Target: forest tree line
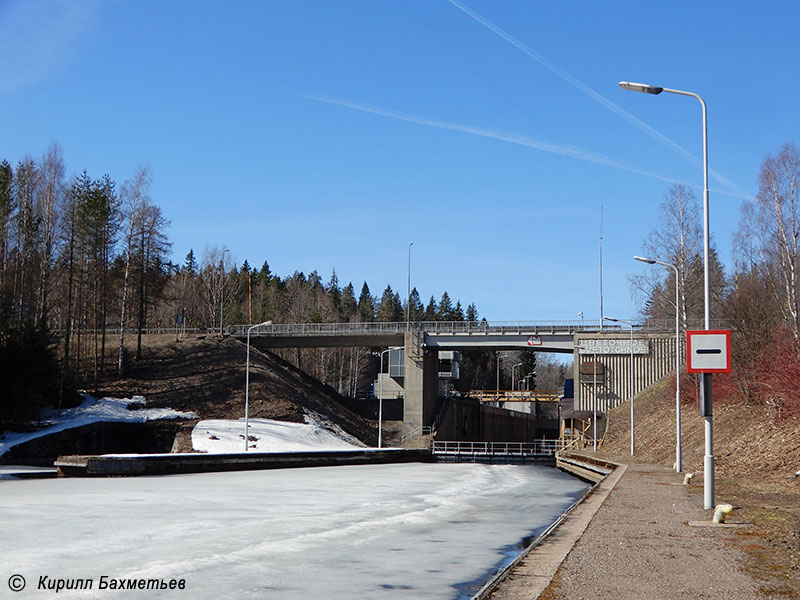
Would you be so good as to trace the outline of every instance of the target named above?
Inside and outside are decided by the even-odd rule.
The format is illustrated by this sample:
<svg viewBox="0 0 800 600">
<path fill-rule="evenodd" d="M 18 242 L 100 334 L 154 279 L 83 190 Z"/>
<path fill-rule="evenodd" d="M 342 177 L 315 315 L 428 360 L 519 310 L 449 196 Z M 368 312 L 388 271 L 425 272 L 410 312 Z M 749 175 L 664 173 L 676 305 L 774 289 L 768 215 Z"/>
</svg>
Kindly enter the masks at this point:
<svg viewBox="0 0 800 600">
<path fill-rule="evenodd" d="M 757 196 L 742 202 L 738 228 L 733 239 L 734 265 L 727 275 L 712 245 L 710 256 L 711 325 L 732 330 L 733 374 L 714 378 L 721 392 L 714 397 L 729 397 L 772 406 L 782 416 L 800 413 L 800 151 L 794 143 L 785 143 L 773 154 L 766 155 L 760 167 Z M 681 331 L 703 328 L 704 298 L 703 234 L 700 202 L 688 186 L 676 185 L 668 189 L 663 198 L 658 226 L 644 239 L 643 252 L 650 258 L 675 266 L 677 271 L 660 266 L 650 267 L 647 273 L 632 278 L 633 288 L 644 296 L 643 316 L 647 321 L 674 322 L 677 307 Z"/>
<path fill-rule="evenodd" d="M 476 321 L 479 317 L 474 303 L 464 308 L 459 300 L 453 301 L 447 292 L 424 303 L 415 287 L 407 301 L 388 285 L 379 296 L 374 295 L 366 281 L 357 289 L 352 282 L 341 285 L 334 269 L 326 282 L 316 271 L 282 277 L 272 272 L 266 259 L 260 267 L 233 263 L 231 250 L 223 247 L 205 248 L 199 258 L 191 249 L 181 264 L 172 263 L 168 221 L 151 196 L 151 175 L 148 167 L 138 167 L 130 178 L 119 185 L 109 175 L 93 176 L 85 171 L 68 177 L 61 147 L 54 142 L 38 160 L 27 156 L 16 165 L 0 159 L 0 352 L 4 381 L 10 382 L 11 392 L 0 405 L 0 421 L 32 417 L 46 404 L 61 405 L 78 386 L 96 390 L 104 378 L 124 376 L 130 362 L 142 357 L 142 333 L 151 328 L 205 328 L 213 332 L 227 325 L 271 320 L 277 323 L 395 321 Z M 290 351 L 280 352 L 289 360 L 348 396 L 365 390 L 375 372 L 369 348 Z M 126 340 L 135 339 L 135 352 Z"/>
</svg>

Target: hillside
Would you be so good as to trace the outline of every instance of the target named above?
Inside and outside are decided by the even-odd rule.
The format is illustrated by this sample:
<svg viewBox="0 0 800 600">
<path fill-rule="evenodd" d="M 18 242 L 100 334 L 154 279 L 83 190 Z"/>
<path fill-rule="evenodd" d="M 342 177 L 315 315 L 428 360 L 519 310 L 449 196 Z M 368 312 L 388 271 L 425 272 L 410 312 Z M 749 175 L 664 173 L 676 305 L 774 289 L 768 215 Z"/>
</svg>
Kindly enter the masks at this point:
<svg viewBox="0 0 800 600">
<path fill-rule="evenodd" d="M 747 569 L 764 580 L 765 590 L 776 597 L 800 597 L 800 478 L 794 475 L 800 468 L 800 418 L 781 418 L 770 406 L 736 403 L 720 396 L 714 407 L 714 453 L 716 464 L 716 503 L 727 502 L 735 505 L 735 519 L 754 524 L 738 536 L 738 542 L 753 560 Z M 635 457 L 630 457 L 630 407 L 627 403 L 609 412 L 607 434 L 598 455 L 612 460 L 657 464 L 672 467 L 675 459 L 675 389 L 673 376 L 650 388 L 635 400 Z M 697 475 L 689 491 L 703 496 L 704 421 L 694 400 L 686 400 L 681 407 L 683 470 Z M 693 384 L 692 377 L 686 377 L 680 386 L 690 392 Z"/>
<path fill-rule="evenodd" d="M 173 337 L 147 337 L 142 359 L 133 364 L 125 379 L 106 383 L 98 394 L 119 397 L 146 396 L 148 407 L 167 407 L 196 414 L 203 419 L 238 419 L 244 417 L 246 346 L 237 340 L 212 337 L 175 342 Z M 305 410 L 321 414 L 348 433 L 369 445 L 375 445 L 377 440 L 375 426 L 342 405 L 344 399 L 329 387 L 321 384 L 273 354 L 262 352 L 251 346 L 250 356 L 249 416 L 301 423 Z"/>
</svg>

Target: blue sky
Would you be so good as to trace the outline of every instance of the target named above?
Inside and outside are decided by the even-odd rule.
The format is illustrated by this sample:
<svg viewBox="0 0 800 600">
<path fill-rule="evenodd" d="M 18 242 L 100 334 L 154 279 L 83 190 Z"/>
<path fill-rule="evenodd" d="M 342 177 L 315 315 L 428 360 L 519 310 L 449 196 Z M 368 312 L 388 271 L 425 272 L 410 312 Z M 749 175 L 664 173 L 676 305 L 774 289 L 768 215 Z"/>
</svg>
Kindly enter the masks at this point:
<svg viewBox="0 0 800 600">
<path fill-rule="evenodd" d="M 626 319 L 639 311 L 627 278 L 645 267 L 631 259 L 656 223 L 659 202 L 672 182 L 690 183 L 702 197 L 700 105 L 693 99 L 672 95 L 650 96 L 620 90 L 618 80 L 638 81 L 697 92 L 708 102 L 711 181 L 711 232 L 727 268 L 742 199 L 756 193 L 760 162 L 786 141 L 798 141 L 800 78 L 796 78 L 798 3 L 723 2 L 615 3 L 460 0 L 254 2 L 2 0 L 0 4 L 0 157 L 15 163 L 28 154 L 38 158 L 54 139 L 62 145 L 69 173 L 108 174 L 120 184 L 141 164 L 150 164 L 153 176 L 152 197 L 169 219 L 174 261 L 181 262 L 191 247 L 199 257 L 206 247 L 228 247 L 238 262 L 268 263 L 280 275 L 317 270 L 326 282 L 335 267 L 341 282 L 368 283 L 376 296 L 389 284 L 405 297 L 408 244 L 413 241 L 411 279 L 425 300 L 446 291 L 490 320 L 526 320 L 599 318 L 599 235 L 602 204 L 605 313 Z"/>
</svg>

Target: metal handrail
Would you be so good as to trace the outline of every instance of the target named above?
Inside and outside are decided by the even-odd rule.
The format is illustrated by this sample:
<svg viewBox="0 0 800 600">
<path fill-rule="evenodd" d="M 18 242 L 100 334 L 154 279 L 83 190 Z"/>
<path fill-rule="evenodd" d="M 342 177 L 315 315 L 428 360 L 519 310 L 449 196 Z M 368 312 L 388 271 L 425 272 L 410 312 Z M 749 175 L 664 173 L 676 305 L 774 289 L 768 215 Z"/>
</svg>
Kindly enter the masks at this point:
<svg viewBox="0 0 800 600">
<path fill-rule="evenodd" d="M 460 455 L 505 456 L 552 455 L 562 450 L 566 445 L 565 440 L 555 439 L 543 439 L 530 442 L 480 442 L 458 441 L 433 441 L 433 454 Z"/>
<path fill-rule="evenodd" d="M 274 324 L 260 327 L 252 332 L 251 336 L 274 336 L 281 335 L 298 336 L 372 334 L 403 334 L 409 331 L 424 331 L 427 335 L 482 334 L 511 334 L 515 335 L 526 334 L 531 335 L 564 333 L 568 334 L 581 333 L 598 333 L 601 329 L 601 321 L 566 320 L 564 321 L 428 321 L 407 323 L 403 322 L 320 323 L 294 323 Z M 636 324 L 634 328 L 635 332 L 674 332 L 674 321 L 658 321 L 652 320 Z M 225 329 L 226 333 L 237 336 L 245 334 L 248 324 L 229 326 Z M 603 325 L 603 331 L 628 331 L 627 327 L 616 325 Z M 697 327 L 702 329 L 702 324 L 698 321 Z"/>
<path fill-rule="evenodd" d="M 297 336 L 367 334 L 382 335 L 403 334 L 408 331 L 424 332 L 429 335 L 480 334 L 502 334 L 518 335 L 596 333 L 601 331 L 601 322 L 586 320 L 563 320 L 559 321 L 425 321 L 408 323 L 404 322 L 317 323 L 289 323 L 261 326 L 251 331 L 251 337 L 284 335 Z M 142 329 L 142 334 L 216 334 L 219 330 L 219 325 L 185 328 L 180 326 L 147 328 Z M 634 331 L 640 333 L 674 333 L 674 320 L 648 320 L 635 323 Z M 244 336 L 252 323 L 224 326 L 225 335 Z M 628 326 L 603 324 L 602 332 L 628 332 Z M 702 319 L 687 322 L 686 329 L 704 329 Z M 715 329 L 731 329 L 724 320 L 713 320 L 711 326 Z M 105 329 L 105 334 L 112 335 L 121 333 L 119 327 Z M 102 329 L 82 329 L 87 334 L 100 333 Z M 63 335 L 64 329 L 57 328 L 50 331 L 55 335 Z M 135 328 L 127 327 L 126 332 L 139 331 Z"/>
</svg>

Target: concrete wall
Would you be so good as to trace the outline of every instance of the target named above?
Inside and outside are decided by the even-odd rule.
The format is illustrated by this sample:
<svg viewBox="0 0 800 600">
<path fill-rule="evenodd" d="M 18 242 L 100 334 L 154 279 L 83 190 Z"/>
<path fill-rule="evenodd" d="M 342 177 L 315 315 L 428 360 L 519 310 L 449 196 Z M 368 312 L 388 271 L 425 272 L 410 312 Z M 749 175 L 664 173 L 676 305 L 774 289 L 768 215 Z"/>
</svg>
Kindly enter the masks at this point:
<svg viewBox="0 0 800 600">
<path fill-rule="evenodd" d="M 438 349 L 428 349 L 422 345 L 422 340 L 412 332 L 405 335 L 405 354 L 404 405 L 404 421 L 407 428 L 414 428 L 431 425 L 435 417 L 435 413 L 438 397 Z"/>
<path fill-rule="evenodd" d="M 472 441 L 529 442 L 544 437 L 547 433 L 551 437 L 558 437 L 558 422 L 556 414 L 549 414 L 552 410 L 543 408 L 538 417 L 530 414 L 493 407 L 469 398 L 455 398 L 450 401 L 437 431 L 436 439 L 444 441 Z M 552 408 L 557 411 L 557 405 L 553 404 Z"/>
<path fill-rule="evenodd" d="M 633 334 L 634 340 L 647 340 L 649 347 L 648 354 L 633 354 L 634 396 L 675 370 L 675 337 L 666 335 Z M 597 354 L 597 362 L 603 365 L 605 372 L 604 382 L 597 385 L 597 411 L 605 412 L 629 400 L 630 394 L 630 372 L 631 358 L 630 354 Z M 578 354 L 577 348 L 574 355 L 575 410 L 593 410 L 594 385 L 580 382 L 579 370 L 581 362 L 594 360 L 593 354 Z M 613 334 L 597 335 L 576 335 L 576 349 L 582 340 L 589 339 L 618 339 L 626 342 L 631 337 L 619 331 Z"/>
<path fill-rule="evenodd" d="M 143 423 L 102 422 L 69 429 L 29 441 L 12 448 L 0 458 L 0 463 L 45 466 L 52 466 L 54 461 L 58 456 L 67 454 L 144 453 L 170 453 L 181 422 L 173 420 L 162 420 Z"/>
</svg>

